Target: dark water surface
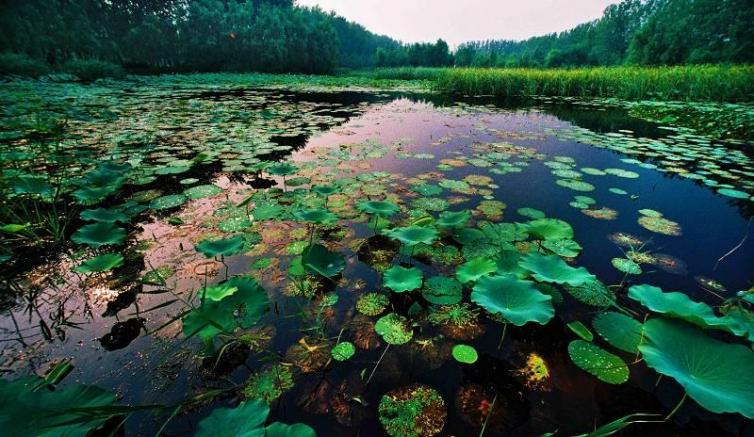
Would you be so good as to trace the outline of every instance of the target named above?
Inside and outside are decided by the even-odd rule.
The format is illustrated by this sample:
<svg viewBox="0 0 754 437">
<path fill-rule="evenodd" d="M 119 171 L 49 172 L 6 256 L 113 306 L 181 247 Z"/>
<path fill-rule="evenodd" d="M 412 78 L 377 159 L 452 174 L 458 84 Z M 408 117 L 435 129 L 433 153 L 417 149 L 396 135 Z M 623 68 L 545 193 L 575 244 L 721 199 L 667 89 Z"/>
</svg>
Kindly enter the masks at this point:
<svg viewBox="0 0 754 437">
<path fill-rule="evenodd" d="M 343 122 L 322 132 L 273 137 L 275 143 L 293 146 L 292 161 L 308 170 L 307 163 L 320 162 L 323 173 L 352 178 L 367 172 L 387 172 L 393 176 L 364 184 L 383 185 L 388 193 L 396 193 L 408 212 L 420 196 L 407 188 L 421 176 L 430 183 L 476 175 L 493 178 L 488 197 L 506 204 L 502 216 L 490 217 L 477 211 L 472 221 L 530 221 L 516 211 L 521 207 L 533 208 L 570 223 L 583 250 L 575 260 L 606 284 L 650 284 L 715 305 L 754 284 L 754 238 L 747 238 L 735 252 L 716 263 L 748 233 L 753 201 L 728 198 L 696 180 L 623 161 L 630 157 L 646 163 L 653 157 L 633 156 L 582 142 L 584 129 L 598 135 L 615 133 L 643 144 L 664 139 L 674 133 L 629 117 L 622 111 L 477 100 L 458 102 L 434 96 L 351 93 L 278 93 L 275 100 L 337 104 L 319 109 L 324 116 L 345 118 Z M 657 374 L 625 353 L 618 353 L 631 367 L 630 381 L 617 387 L 605 384 L 570 363 L 567 344 L 576 337 L 564 324 L 579 319 L 588 326 L 597 309 L 582 305 L 563 292 L 565 299 L 550 324 L 508 328 L 502 350 L 497 350 L 503 324 L 484 319 L 484 333 L 471 341 L 442 340 L 426 352 L 415 342 L 389 349 L 368 387 L 363 382 L 385 348 L 358 349 L 353 359 L 310 373 L 295 372 L 295 386 L 272 403 L 271 420 L 308 423 L 322 436 L 384 436 L 376 411 L 381 397 L 390 390 L 418 381 L 438 390 L 449 412 L 442 435 L 477 435 L 479 431 L 466 405 L 459 405 L 459 390 L 497 395 L 497 411 L 485 435 L 537 435 L 558 430 L 558 436 L 585 433 L 612 420 L 634 412 L 668 414 L 684 392 L 666 377 L 656 386 Z M 250 273 L 250 263 L 261 258 L 277 258 L 271 267 L 252 272 L 267 290 L 274 309 L 260 323 L 275 330 L 267 353 L 245 355 L 222 376 L 202 369 L 200 340 L 183 338 L 179 321 L 157 330 L 181 311 L 173 305 L 141 313 L 174 298 L 171 294 L 149 294 L 164 287 L 140 286 L 129 297 L 99 281 L 71 287 L 86 290 L 86 299 L 67 287 L 68 301 L 50 302 L 40 310 L 40 318 L 59 309 L 77 326 L 59 326 L 65 335 L 49 342 L 38 337 L 39 317 L 18 305 L 14 314 L 23 332 L 31 337 L 26 348 L 13 341 L 16 332 L 11 318 L 3 316 L 3 370 L 11 376 L 43 371 L 50 361 L 71 358 L 76 369 L 64 382 L 92 384 L 115 391 L 124 404 L 174 404 L 211 388 L 228 388 L 245 382 L 253 373 L 284 357 L 288 348 L 300 341 L 308 322 L 297 313 L 317 307 L 305 298 L 286 296 L 287 243 L 303 238 L 290 235 L 301 224 L 278 224 L 280 234 L 267 238 L 272 227 L 257 229 L 268 240 L 278 239 L 282 245 L 225 259 L 229 275 Z M 147 215 L 132 235 L 132 246 L 151 241 L 143 253 L 143 272 L 162 266 L 172 267 L 169 286 L 182 297 L 204 284 L 206 268 L 218 271 L 206 279 L 210 284 L 225 279 L 225 267 L 190 250 L 212 228 L 212 218 L 228 199 L 238 203 L 248 192 L 250 179 L 216 170 L 217 174 L 191 173 L 201 180 L 212 181 L 227 192 L 219 196 L 192 201 L 176 213 L 187 225 L 171 226 L 166 215 Z M 330 338 L 353 339 L 354 304 L 361 294 L 381 290 L 379 274 L 362 261 L 354 249 L 357 241 L 374 235 L 364 220 L 341 220 L 347 231 L 340 242 L 348 262 L 342 278 L 333 289 L 340 299 L 326 319 L 325 331 Z M 626 435 L 754 435 L 754 425 L 738 415 L 713 415 L 689 400 L 669 423 L 632 426 Z M 672 266 L 643 265 L 641 275 L 625 275 L 610 262 L 625 250 L 607 238 L 618 231 L 645 239 L 644 252 L 662 255 Z M 530 150 L 508 160 L 522 171 L 498 175 L 468 162 L 438 170 L 439 160 L 471 158 L 492 143 L 505 143 Z M 596 189 L 581 193 L 559 185 L 547 164 L 557 157 L 572 158 L 573 170 L 618 168 L 637 173 L 639 177 L 581 176 Z M 239 392 L 231 390 L 210 404 L 193 405 L 167 423 L 165 435 L 186 435 L 216 406 L 235 406 Z M 641 209 L 653 209 L 679 225 L 683 235 L 673 236 L 652 232 L 638 224 Z M 126 423 L 126 435 L 153 435 L 168 417 L 139 413 L 131 415 Z M 519 372 L 532 352 L 546 361 L 550 376 L 543 384 L 529 386 Z M 569 204 L 580 194 L 595 198 L 597 207 L 611 208 L 618 216 L 609 220 L 591 217 Z M 483 196 L 446 191 L 436 197 L 452 200 L 449 210 L 476 209 Z M 472 366 L 456 363 L 448 352 L 454 343 L 473 344 L 481 356 Z M 428 278 L 438 273 L 453 275 L 456 266 L 439 266 L 412 260 Z M 230 101 L 256 92 L 242 91 L 233 94 L 199 93 L 186 98 Z M 414 339 L 431 339 L 439 329 L 422 322 L 415 330 Z M 409 304 L 401 295 L 390 298 L 397 312 L 407 314 Z M 713 279 L 725 287 L 712 290 L 703 288 L 697 277 Z M 115 316 L 105 312 L 119 294 L 125 303 Z M 116 330 L 126 338 L 114 342 L 100 341 L 118 323 Z M 355 156 L 367 147 L 379 151 L 372 157 L 344 160 L 345 155 Z M 625 298 L 625 286 L 617 290 L 622 303 L 640 312 L 638 304 Z M 314 180 L 326 179 L 313 170 L 306 174 Z M 331 400 L 346 394 L 351 398 L 337 403 Z M 609 188 L 623 189 L 628 195 L 614 194 Z M 161 179 L 155 186 L 169 187 L 171 183 Z M 143 317 L 145 330 L 133 321 Z M 262 110 L 265 104 L 244 109 Z"/>
</svg>

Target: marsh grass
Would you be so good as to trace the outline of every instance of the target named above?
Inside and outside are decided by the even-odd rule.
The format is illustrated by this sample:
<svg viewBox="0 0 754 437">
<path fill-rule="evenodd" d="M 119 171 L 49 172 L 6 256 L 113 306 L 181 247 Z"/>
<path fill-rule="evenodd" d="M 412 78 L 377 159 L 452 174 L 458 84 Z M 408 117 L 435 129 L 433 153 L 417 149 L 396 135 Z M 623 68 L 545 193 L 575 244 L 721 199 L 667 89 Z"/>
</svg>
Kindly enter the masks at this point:
<svg viewBox="0 0 754 437">
<path fill-rule="evenodd" d="M 498 69 L 474 68 L 446 69 L 438 73 L 436 86 L 439 91 L 458 94 L 508 96 L 612 97 L 629 100 L 653 99 L 660 100 L 745 101 L 754 100 L 754 66 L 731 66 L 698 65 L 694 66 L 659 67 L 605 67 L 562 69 Z"/>
</svg>

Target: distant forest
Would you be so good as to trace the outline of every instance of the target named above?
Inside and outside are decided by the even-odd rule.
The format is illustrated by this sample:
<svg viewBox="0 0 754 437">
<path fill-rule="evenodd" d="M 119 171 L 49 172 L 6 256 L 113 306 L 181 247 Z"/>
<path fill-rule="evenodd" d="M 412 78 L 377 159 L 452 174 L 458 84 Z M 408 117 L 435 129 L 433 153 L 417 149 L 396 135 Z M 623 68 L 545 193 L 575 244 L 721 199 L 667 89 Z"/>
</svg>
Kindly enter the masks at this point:
<svg viewBox="0 0 754 437">
<path fill-rule="evenodd" d="M 319 9 L 299 7 L 291 0 L 3 0 L 0 5 L 0 72 L 12 72 L 26 65 L 52 69 L 72 63 L 88 61 L 104 62 L 136 72 L 241 71 L 327 73 L 343 68 L 414 66 L 555 67 L 632 64 L 651 65 L 700 63 L 754 63 L 754 0 L 627 0 L 607 8 L 602 17 L 561 33 L 535 37 L 522 41 L 493 40 L 465 43 L 453 53 L 442 39 L 432 43 L 403 44 L 389 37 L 373 34 L 360 25 Z"/>
</svg>

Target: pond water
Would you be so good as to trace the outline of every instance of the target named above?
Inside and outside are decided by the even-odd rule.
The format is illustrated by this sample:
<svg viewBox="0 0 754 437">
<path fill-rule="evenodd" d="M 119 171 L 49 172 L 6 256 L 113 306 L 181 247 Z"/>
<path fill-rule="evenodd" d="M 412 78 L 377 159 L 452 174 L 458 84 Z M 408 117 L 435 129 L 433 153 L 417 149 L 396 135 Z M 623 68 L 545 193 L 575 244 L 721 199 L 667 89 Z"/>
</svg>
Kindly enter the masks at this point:
<svg viewBox="0 0 754 437">
<path fill-rule="evenodd" d="M 71 137 L 56 154 L 90 159 L 85 165 L 18 160 L 17 168 L 67 172 L 108 160 L 132 164 L 125 185 L 98 205 L 113 209 L 135 208 L 124 249 L 91 251 L 74 244 L 61 253 L 20 252 L 29 260 L 11 264 L 21 288 L 35 290 L 7 303 L 1 322 L 3 348 L 0 365 L 8 378 L 44 373 L 53 363 L 69 359 L 75 368 L 61 385 L 91 384 L 115 392 L 121 405 L 170 405 L 169 409 L 131 413 L 125 423 L 126 435 L 186 435 L 217 407 L 234 407 L 243 397 L 262 398 L 271 404 L 270 420 L 307 423 L 320 435 L 385 435 L 379 407 L 383 396 L 419 382 L 437 391 L 445 410 L 427 412 L 423 429 L 442 428 L 441 435 L 477 435 L 485 424 L 485 435 L 579 434 L 631 413 L 668 413 L 683 396 L 683 388 L 669 378 L 660 379 L 636 354 L 618 350 L 595 333 L 593 343 L 619 357 L 631 371 L 627 382 L 609 385 L 576 365 L 569 356 L 569 344 L 580 337 L 566 325 L 577 320 L 589 327 L 602 312 L 622 312 L 642 323 L 648 311 L 626 294 L 632 285 L 650 284 L 716 307 L 754 282 L 754 238 L 747 238 L 754 205 L 752 154 L 744 149 L 630 118 L 622 110 L 535 102 L 506 102 L 481 99 L 454 100 L 433 95 L 349 92 L 296 93 L 283 90 L 166 90 L 155 95 L 138 88 L 98 92 L 80 108 L 90 114 L 70 123 Z M 584 268 L 605 286 L 598 296 L 551 279 L 532 282 L 555 310 L 550 323 L 505 324 L 473 303 L 471 295 L 488 275 L 527 278 L 540 271 L 521 269 L 521 259 L 532 254 L 562 258 L 568 265 Z M 186 321 L 206 290 L 233 276 L 253 276 L 266 291 L 270 308 L 255 323 L 224 331 L 206 323 L 193 330 Z M 669 422 L 636 425 L 628 432 L 694 435 L 754 434 L 752 422 L 736 414 L 713 414 L 689 399 Z M 301 267 L 301 254 L 312 241 L 343 257 L 345 267 L 330 280 Z M 458 225 L 433 225 L 432 244 L 403 245 L 390 230 L 449 216 L 446 212 L 469 212 Z M 88 258 L 106 252 L 122 252 L 126 262 L 107 273 L 86 275 L 72 270 Z M 390 312 L 405 317 L 410 339 L 401 344 L 376 333 L 374 324 Z M 394 265 L 417 268 L 423 280 L 402 293 L 391 290 L 385 272 Z M 429 278 L 446 277 L 438 287 L 460 288 L 461 270 L 473 274 L 450 304 L 432 305 Z M 237 255 L 202 255 L 202 241 L 241 237 Z M 401 209 L 376 220 L 359 203 L 387 200 Z M 472 365 L 456 361 L 452 352 L 457 344 L 473 345 L 479 357 Z M 356 346 L 354 355 L 343 362 L 331 358 L 331 347 L 346 340 Z M 295 166 L 269 171 L 258 162 L 279 159 Z M 215 395 L 185 405 L 168 420 L 176 405 L 216 389 Z M 6 143 L 21 148 L 25 141 L 11 138 Z M 331 194 L 309 190 L 332 186 Z M 495 258 L 504 251 L 513 264 Z M 88 223 L 76 218 L 72 231 Z M 209 347 L 201 337 L 215 338 Z"/>
</svg>

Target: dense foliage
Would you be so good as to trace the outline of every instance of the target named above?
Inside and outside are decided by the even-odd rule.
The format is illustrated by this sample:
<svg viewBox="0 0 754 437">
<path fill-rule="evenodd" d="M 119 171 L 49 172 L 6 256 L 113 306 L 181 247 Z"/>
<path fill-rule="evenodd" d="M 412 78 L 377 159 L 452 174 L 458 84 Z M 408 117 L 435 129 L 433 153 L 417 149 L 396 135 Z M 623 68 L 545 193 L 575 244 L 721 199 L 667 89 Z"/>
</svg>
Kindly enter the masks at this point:
<svg viewBox="0 0 754 437">
<path fill-rule="evenodd" d="M 45 63 L 68 72 L 64 65 L 72 60 L 91 58 L 122 65 L 133 71 L 153 72 L 164 71 L 247 71 L 323 73 L 332 71 L 336 66 L 363 67 L 373 66 L 377 49 L 398 46 L 397 42 L 385 37 L 373 35 L 361 26 L 320 10 L 293 6 L 292 0 L 170 0 L 158 2 L 142 0 L 116 0 L 109 2 L 90 0 L 31 0 L 3 2 L 0 6 L 0 52 L 18 54 L 4 56 L 0 72 L 24 74 L 45 72 Z"/>
<path fill-rule="evenodd" d="M 534 37 L 523 41 L 497 40 L 472 42 L 462 45 L 455 54 L 455 64 L 461 66 L 500 67 L 554 67 L 634 63 L 652 65 L 731 62 L 745 63 L 754 61 L 754 34 L 750 30 L 754 17 L 754 3 L 748 0 L 625 0 L 619 4 L 608 6 L 601 18 L 578 26 L 565 32 Z"/>
</svg>

